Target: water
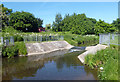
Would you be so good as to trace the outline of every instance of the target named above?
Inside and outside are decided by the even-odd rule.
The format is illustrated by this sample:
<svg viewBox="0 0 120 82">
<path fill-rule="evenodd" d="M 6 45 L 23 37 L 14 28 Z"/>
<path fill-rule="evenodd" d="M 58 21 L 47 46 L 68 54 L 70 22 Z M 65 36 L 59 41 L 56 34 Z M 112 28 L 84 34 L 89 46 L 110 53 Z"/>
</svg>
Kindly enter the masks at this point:
<svg viewBox="0 0 120 82">
<path fill-rule="evenodd" d="M 9 59 L 3 58 L 3 66 L 2 71 L 3 71 L 2 75 L 2 79 L 5 80 L 97 80 L 97 70 L 93 70 L 89 68 L 89 67 L 82 64 L 77 57 L 77 56 L 83 52 L 83 51 L 72 52 L 65 50 L 61 51 L 58 51 L 50 53 L 47 55 L 52 54 L 58 54 L 58 56 L 51 57 L 47 58 L 42 58 L 38 59 L 38 57 L 17 57 L 13 59 Z M 62 55 L 59 55 L 60 54 Z"/>
</svg>

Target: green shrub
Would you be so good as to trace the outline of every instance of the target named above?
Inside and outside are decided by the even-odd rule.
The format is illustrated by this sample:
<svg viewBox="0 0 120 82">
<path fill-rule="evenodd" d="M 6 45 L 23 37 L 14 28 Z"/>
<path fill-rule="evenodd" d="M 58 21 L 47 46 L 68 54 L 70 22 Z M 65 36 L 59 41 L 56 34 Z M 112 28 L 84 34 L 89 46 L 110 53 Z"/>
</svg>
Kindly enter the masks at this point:
<svg viewBox="0 0 120 82">
<path fill-rule="evenodd" d="M 18 35 L 14 35 L 13 38 L 14 36 L 14 42 L 24 41 L 22 40 L 24 40 L 22 36 Z"/>
<path fill-rule="evenodd" d="M 18 55 L 26 55 L 27 53 L 27 49 L 24 42 L 16 42 L 15 44 L 17 47 L 19 51 L 18 50 Z"/>
<path fill-rule="evenodd" d="M 15 56 L 19 55 L 18 54 L 18 50 L 17 46 L 6 46 L 8 47 L 3 47 L 2 50 L 2 56 L 7 56 L 9 58 Z"/>
<path fill-rule="evenodd" d="M 93 68 L 98 67 L 98 68 L 103 67 L 104 68 L 103 71 L 102 71 L 98 69 L 99 73 L 98 77 L 99 77 L 100 80 L 118 80 L 118 46 L 113 45 L 109 45 L 111 46 L 109 47 L 104 50 L 99 51 L 94 55 L 87 55 L 85 58 L 85 64 L 89 65 L 92 69 Z"/>
<path fill-rule="evenodd" d="M 3 45 L 2 50 L 2 56 L 4 57 L 8 57 L 8 58 L 20 55 L 26 55 L 27 54 L 27 50 L 25 44 L 22 42 L 18 42 L 16 43 L 14 44 L 16 45 L 8 46 L 4 47 Z"/>
</svg>

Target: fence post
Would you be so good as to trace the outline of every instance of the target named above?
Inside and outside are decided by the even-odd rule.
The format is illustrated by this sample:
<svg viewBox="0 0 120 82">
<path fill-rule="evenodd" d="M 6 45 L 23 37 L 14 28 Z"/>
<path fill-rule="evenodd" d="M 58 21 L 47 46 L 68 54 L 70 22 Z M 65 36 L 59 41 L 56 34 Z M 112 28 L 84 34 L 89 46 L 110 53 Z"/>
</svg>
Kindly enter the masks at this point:
<svg viewBox="0 0 120 82">
<path fill-rule="evenodd" d="M 1 37 L 1 43 L 4 44 L 3 39 L 3 37 Z"/>
<path fill-rule="evenodd" d="M 99 44 L 101 44 L 101 34 L 99 34 Z"/>
<path fill-rule="evenodd" d="M 108 46 L 110 46 L 110 33 L 108 33 L 108 37 L 109 43 L 108 41 Z"/>
<path fill-rule="evenodd" d="M 13 46 L 14 44 L 14 39 L 11 35 L 10 40 L 10 42 Z"/>
<path fill-rule="evenodd" d="M 36 35 L 36 43 L 37 41 L 37 33 Z"/>
<path fill-rule="evenodd" d="M 24 40 L 24 44 L 25 42 L 25 35 L 24 38 L 23 37 Z"/>
<path fill-rule="evenodd" d="M 42 41 L 42 35 L 41 37 L 41 43 Z"/>
<path fill-rule="evenodd" d="M 46 36 L 46 42 L 47 40 L 47 34 Z"/>
<path fill-rule="evenodd" d="M 9 45 L 9 40 L 7 38 L 5 41 L 5 46 Z"/>
<path fill-rule="evenodd" d="M 108 46 L 110 46 L 110 32 L 109 35 L 109 42 Z"/>
</svg>

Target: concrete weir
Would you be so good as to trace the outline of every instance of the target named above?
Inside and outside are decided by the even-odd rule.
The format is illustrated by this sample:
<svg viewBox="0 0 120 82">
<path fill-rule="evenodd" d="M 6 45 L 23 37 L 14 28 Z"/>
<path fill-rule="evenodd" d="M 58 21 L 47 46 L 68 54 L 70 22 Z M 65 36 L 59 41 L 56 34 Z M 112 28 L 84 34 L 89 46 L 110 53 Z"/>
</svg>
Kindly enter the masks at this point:
<svg viewBox="0 0 120 82">
<path fill-rule="evenodd" d="M 52 42 L 48 42 L 34 43 L 26 43 L 27 50 L 28 54 L 28 56 L 32 55 L 36 55 L 48 53 L 59 50 L 69 49 L 75 46 L 70 45 L 68 42 L 64 41 L 50 41 Z"/>
<path fill-rule="evenodd" d="M 78 56 L 79 60 L 83 63 L 85 62 L 85 56 L 90 55 L 88 54 L 93 54 L 93 56 L 96 52 L 106 48 L 107 47 L 109 46 L 99 44 L 95 46 L 91 46 L 87 47 L 86 48 L 85 50 L 87 51 L 83 53 Z"/>
</svg>

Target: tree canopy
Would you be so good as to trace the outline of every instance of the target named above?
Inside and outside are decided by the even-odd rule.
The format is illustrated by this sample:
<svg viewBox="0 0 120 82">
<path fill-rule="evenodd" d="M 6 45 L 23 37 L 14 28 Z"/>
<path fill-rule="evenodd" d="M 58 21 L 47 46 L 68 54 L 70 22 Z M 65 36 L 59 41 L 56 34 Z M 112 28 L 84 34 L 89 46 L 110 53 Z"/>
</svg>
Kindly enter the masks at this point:
<svg viewBox="0 0 120 82">
<path fill-rule="evenodd" d="M 8 17 L 10 17 L 9 24 L 11 27 L 12 25 L 14 29 L 19 30 L 25 32 L 37 32 L 38 31 L 38 27 L 41 26 L 42 26 L 42 22 L 44 22 L 39 18 L 35 18 L 31 13 L 22 11 L 23 12 L 17 12 L 19 11 L 13 13 Z"/>
<path fill-rule="evenodd" d="M 2 25 L 2 29 L 3 29 L 8 26 L 9 15 L 12 13 L 12 9 L 9 9 L 3 6 L 5 5 L 1 4 L 0 7 L 0 9 L 2 9 L 0 12 L 0 18 L 1 24 L 0 25 Z"/>
<path fill-rule="evenodd" d="M 86 17 L 86 15 L 84 14 L 77 14 L 75 13 L 71 15 L 67 14 L 65 16 L 62 20 L 62 18 L 61 14 L 57 14 L 55 18 L 55 22 L 54 20 L 52 27 L 52 30 L 56 32 L 59 31 L 69 31 L 74 34 L 80 34 L 84 35 L 89 34 L 95 34 L 99 35 L 97 34 L 102 33 L 115 32 L 116 30 L 115 26 L 111 24 L 106 23 L 103 21 L 102 20 L 96 21 L 96 19 Z M 117 21 L 118 23 L 118 19 L 116 22 L 114 20 L 115 24 L 116 24 Z"/>
<path fill-rule="evenodd" d="M 112 25 L 115 27 L 116 27 L 116 31 L 118 32 L 118 29 L 120 33 L 120 18 L 117 18 L 117 19 L 113 21 Z"/>
<path fill-rule="evenodd" d="M 62 18 L 61 14 L 57 13 L 59 14 L 56 14 L 55 21 L 54 23 L 53 21 L 52 30 L 57 32 L 60 31 L 61 31 L 61 24 Z"/>
<path fill-rule="evenodd" d="M 91 18 L 87 18 L 85 14 L 78 14 L 78 16 L 75 12 L 74 14 L 70 16 L 69 14 L 65 15 L 64 19 L 62 20 L 60 19 L 59 23 L 54 23 L 57 21 L 53 22 L 53 31 L 71 31 L 72 33 L 79 34 L 94 34 L 93 28 L 96 23 L 96 20 Z M 56 14 L 56 18 L 54 19 L 57 19 L 58 18 Z M 59 18 L 61 16 L 60 14 Z M 59 30 L 56 30 L 57 28 Z M 56 29 L 54 29 L 55 27 Z"/>
</svg>

